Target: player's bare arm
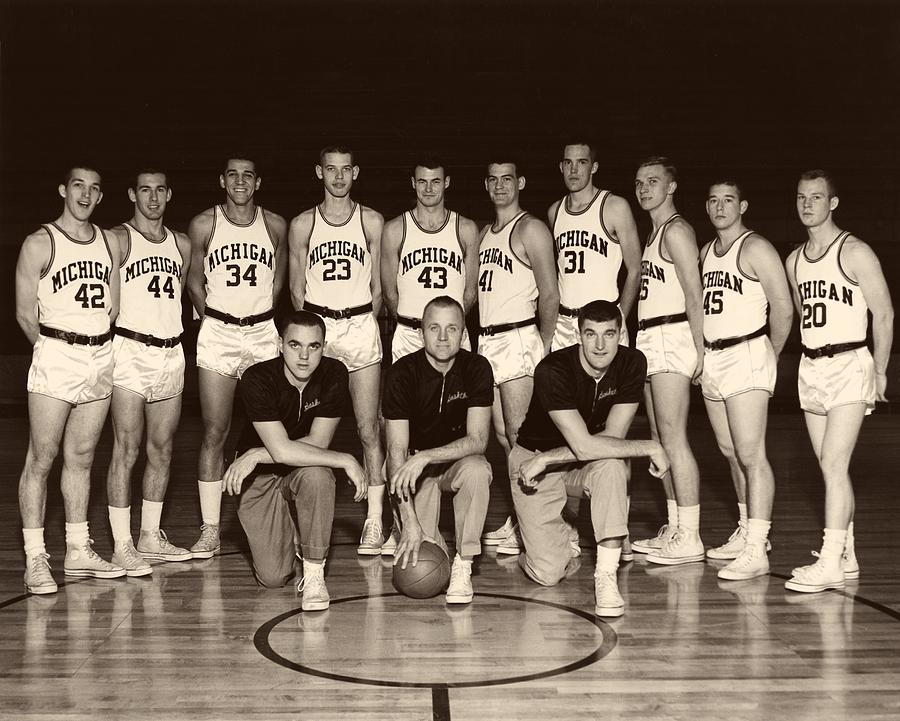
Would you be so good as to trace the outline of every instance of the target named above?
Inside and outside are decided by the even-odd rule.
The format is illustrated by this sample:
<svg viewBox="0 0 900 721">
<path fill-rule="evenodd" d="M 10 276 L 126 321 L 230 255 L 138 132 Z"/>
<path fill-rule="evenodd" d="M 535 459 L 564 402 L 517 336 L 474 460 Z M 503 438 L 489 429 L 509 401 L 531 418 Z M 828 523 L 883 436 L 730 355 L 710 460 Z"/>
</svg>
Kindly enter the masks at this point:
<svg viewBox="0 0 900 721">
<path fill-rule="evenodd" d="M 785 270 L 794 304 L 794 308 L 798 314 L 802 313 L 802 303 L 797 286 L 795 272 L 795 265 L 798 253 L 802 252 L 800 247 L 791 252 L 785 262 Z"/>
<path fill-rule="evenodd" d="M 491 407 L 470 407 L 467 412 L 467 432 L 465 436 L 439 447 L 423 450 L 410 457 L 390 475 L 391 492 L 406 497 L 415 493 L 415 484 L 428 465 L 453 462 L 468 456 L 484 454 L 487 446 L 491 423 Z"/>
<path fill-rule="evenodd" d="M 19 254 L 16 269 L 16 319 L 23 332 L 33 346 L 39 336 L 38 305 L 37 301 L 38 285 L 42 272 L 47 268 L 51 260 L 52 242 L 48 231 L 42 228 L 26 237 Z"/>
<path fill-rule="evenodd" d="M 306 268 L 309 246 L 309 240 L 313 229 L 315 214 L 315 208 L 304 211 L 294 218 L 290 223 L 288 235 L 289 275 L 289 285 L 292 305 L 294 309 L 302 309 L 305 301 Z"/>
<path fill-rule="evenodd" d="M 382 300 L 380 265 L 381 257 L 381 243 L 384 226 L 384 219 L 381 214 L 363 205 L 362 210 L 362 221 L 363 229 L 367 239 L 372 260 L 371 287 L 373 314 L 376 318 L 380 315 Z"/>
<path fill-rule="evenodd" d="M 660 444 L 652 440 L 627 440 L 601 433 L 590 435 L 583 419 L 577 410 L 558 410 L 548 412 L 551 419 L 563 435 L 567 445 L 537 454 L 520 466 L 518 473 L 520 482 L 525 486 L 535 486 L 538 477 L 550 466 L 577 461 L 588 461 L 615 458 L 649 457 L 655 472 L 668 469 L 668 460 Z M 627 404 L 635 407 L 636 412 L 636 404 Z"/>
<path fill-rule="evenodd" d="M 513 247 L 531 266 L 539 293 L 538 300 L 538 317 L 540 334 L 545 348 L 545 355 L 548 351 L 556 325 L 559 305 L 559 294 L 555 260 L 553 250 L 553 240 L 549 229 L 542 221 L 530 216 L 525 216 L 515 228 L 511 240 Z"/>
<path fill-rule="evenodd" d="M 686 314 L 697 351 L 698 362 L 691 381 L 697 383 L 702 373 L 704 348 L 703 337 L 702 285 L 699 268 L 699 253 L 693 228 L 681 218 L 676 218 L 669 223 L 661 240 L 662 244 L 660 250 L 664 257 L 668 256 L 674 263 L 676 274 L 684 294 Z"/>
<path fill-rule="evenodd" d="M 459 237 L 462 248 L 466 275 L 463 299 L 463 308 L 466 315 L 477 302 L 477 285 L 479 265 L 479 257 L 478 252 L 481 236 L 475 222 L 460 216 L 459 223 Z"/>
<path fill-rule="evenodd" d="M 389 315 L 395 317 L 397 313 L 399 298 L 397 283 L 397 276 L 403 237 L 403 221 L 402 216 L 397 216 L 386 223 L 383 228 L 380 269 L 383 299 Z"/>
<path fill-rule="evenodd" d="M 189 236 L 181 232 L 175 232 L 176 243 L 182 260 L 182 278 L 188 278 L 192 265 L 192 261 L 191 242 Z M 187 292 L 187 283 L 182 283 L 182 293 Z M 125 261 L 125 256 L 123 251 L 123 264 Z"/>
<path fill-rule="evenodd" d="M 191 243 L 191 261 L 187 281 L 187 290 L 192 303 L 198 315 L 202 318 L 205 313 L 206 291 L 205 282 L 204 259 L 206 248 L 210 239 L 214 223 L 214 209 L 210 208 L 193 218 L 189 225 L 188 232 Z"/>
<path fill-rule="evenodd" d="M 242 483 L 258 464 L 275 463 L 274 459 L 265 446 L 249 449 L 235 459 L 224 474 L 223 481 L 223 490 L 230 495 L 235 495 L 240 493 Z M 328 449 L 341 418 L 332 418 L 316 417 L 312 423 L 309 435 L 297 440 L 302 443 L 324 449 Z"/>
<path fill-rule="evenodd" d="M 101 230 L 101 235 L 109 250 L 111 256 L 112 266 L 109 283 L 110 291 L 110 301 L 108 309 L 111 324 L 117 317 L 120 305 L 120 275 L 118 271 L 121 265 L 122 253 L 118 239 L 108 231 Z"/>
<path fill-rule="evenodd" d="M 611 194 L 607 198 L 603 208 L 603 223 L 618 241 L 622 252 L 623 264 L 626 270 L 626 277 L 619 298 L 619 303 L 623 316 L 623 320 L 628 317 L 636 302 L 640 285 L 640 276 L 642 249 L 635 220 L 630 205 L 624 198 Z"/>
<path fill-rule="evenodd" d="M 860 289 L 872 315 L 873 354 L 877 400 L 886 402 L 886 373 L 892 347 L 894 312 L 889 289 L 880 262 L 870 246 L 853 236 L 849 236 L 843 246 L 840 260 L 849 277 L 859 283 Z"/>
<path fill-rule="evenodd" d="M 394 495 L 396 507 L 401 519 L 401 537 L 394 555 L 394 565 L 399 565 L 405 569 L 410 559 L 414 566 L 417 562 L 420 545 L 425 539 L 421 526 L 417 517 L 410 492 L 402 493 L 395 483 L 395 477 L 398 470 L 402 468 L 408 459 L 409 437 L 409 421 L 404 419 L 386 419 L 385 423 L 387 454 L 387 468 L 391 494 Z"/>
<path fill-rule="evenodd" d="M 283 217 L 267 210 L 263 209 L 265 222 L 270 234 L 272 242 L 275 248 L 275 267 L 272 304 L 276 306 L 287 276 L 288 265 L 286 261 L 287 257 L 287 245 L 286 241 L 287 231 L 287 224 Z"/>
<path fill-rule="evenodd" d="M 552 204 L 548 210 L 547 219 L 548 217 L 548 227 L 552 229 L 554 223 L 562 200 L 557 200 Z"/>
<path fill-rule="evenodd" d="M 780 356 L 789 335 L 793 318 L 793 308 L 790 290 L 780 257 L 772 244 L 762 236 L 755 233 L 745 240 L 738 263 L 742 272 L 759 280 L 769 305 L 768 315 L 769 335 L 776 357 Z"/>
</svg>

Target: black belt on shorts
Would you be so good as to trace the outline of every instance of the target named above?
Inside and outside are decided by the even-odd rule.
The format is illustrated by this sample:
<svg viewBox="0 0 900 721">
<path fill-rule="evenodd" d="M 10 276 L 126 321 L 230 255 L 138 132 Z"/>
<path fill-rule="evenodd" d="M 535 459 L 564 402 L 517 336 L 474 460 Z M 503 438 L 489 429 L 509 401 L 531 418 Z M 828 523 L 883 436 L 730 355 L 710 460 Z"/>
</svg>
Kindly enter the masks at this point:
<svg viewBox="0 0 900 721">
<path fill-rule="evenodd" d="M 422 323 L 421 319 L 417 319 L 397 315 L 397 323 L 416 330 L 420 329 L 422 327 Z"/>
<path fill-rule="evenodd" d="M 491 336 L 511 330 L 532 325 L 536 325 L 536 318 L 532 317 L 532 318 L 520 321 L 489 326 L 480 328 L 480 334 L 483 336 Z"/>
<path fill-rule="evenodd" d="M 102 335 L 92 336 L 62 330 L 39 324 L 39 333 L 44 336 L 65 341 L 70 345 L 74 344 L 90 346 L 97 346 L 102 345 L 110 340 L 113 334 L 111 329 Z"/>
<path fill-rule="evenodd" d="M 307 310 L 321 316 L 336 320 L 341 319 L 346 319 L 372 311 L 373 307 L 371 302 L 363 305 L 340 310 L 336 310 L 314 304 L 306 301 L 303 306 L 303 310 Z"/>
<path fill-rule="evenodd" d="M 237 317 L 223 312 L 207 306 L 203 314 L 219 320 L 227 324 L 232 324 L 240 326 L 249 326 L 273 318 L 275 314 L 274 308 L 260 314 L 243 317 Z"/>
<path fill-rule="evenodd" d="M 708 341 L 704 338 L 704 347 L 708 350 L 720 350 L 728 348 L 749 340 L 765 335 L 768 327 L 764 326 L 746 335 L 719 339 L 712 341 Z"/>
<path fill-rule="evenodd" d="M 812 349 L 802 346 L 803 355 L 809 358 L 814 359 L 824 357 L 831 357 L 837 354 L 857 349 L 866 346 L 866 340 L 834 344 L 829 344 L 818 348 Z"/>
<path fill-rule="evenodd" d="M 582 309 L 580 308 L 570 308 L 560 304 L 559 307 L 559 314 L 564 316 L 571 317 L 577 317 Z M 618 305 L 619 299 L 611 302 Z"/>
<path fill-rule="evenodd" d="M 686 312 L 677 314 L 661 316 L 638 321 L 638 329 L 642 330 L 666 324 L 676 323 L 688 320 Z"/>
<path fill-rule="evenodd" d="M 144 344 L 150 346 L 161 348 L 173 348 L 181 343 L 181 336 L 169 338 L 159 338 L 152 335 L 140 333 L 121 327 L 115 327 L 115 335 L 121 336 Z"/>
</svg>

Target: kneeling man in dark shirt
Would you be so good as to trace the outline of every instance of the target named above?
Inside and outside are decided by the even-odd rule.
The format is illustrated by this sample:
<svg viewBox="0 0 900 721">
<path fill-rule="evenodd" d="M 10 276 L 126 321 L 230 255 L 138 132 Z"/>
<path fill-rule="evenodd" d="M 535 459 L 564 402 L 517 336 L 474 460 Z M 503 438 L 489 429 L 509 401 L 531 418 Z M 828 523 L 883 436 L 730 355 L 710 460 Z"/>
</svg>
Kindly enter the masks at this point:
<svg viewBox="0 0 900 721">
<path fill-rule="evenodd" d="M 247 428 L 238 446 L 242 453 L 224 475 L 224 491 L 238 495 L 245 477 L 251 476 L 251 483 L 241 498 L 238 514 L 249 541 L 256 578 L 264 587 L 282 587 L 294 577 L 295 529 L 299 538 L 304 576 L 297 589 L 302 592 L 301 610 L 311 611 L 328 609 L 330 600 L 324 580 L 324 565 L 328 550 L 334 513 L 335 487 L 334 469 L 344 470 L 356 489 L 355 501 L 365 497 L 366 483 L 363 469 L 352 455 L 328 450 L 341 417 L 351 414 L 347 368 L 339 361 L 324 357 L 325 327 L 321 317 L 302 309 L 287 316 L 281 331 L 281 356 L 248 367 L 239 384 L 251 425 Z M 296 508 L 296 527 L 291 509 L 291 502 Z"/>
<path fill-rule="evenodd" d="M 388 474 L 391 492 L 397 496 L 402 526 L 401 538 L 396 550 L 394 564 L 417 563 L 420 544 L 426 538 L 447 549 L 438 528 L 442 492 L 453 492 L 456 552 L 446 597 L 447 603 L 464 604 L 472 601 L 471 566 L 473 557 L 481 552 L 480 538 L 487 511 L 492 470 L 484 456 L 489 436 L 493 395 L 493 376 L 489 362 L 483 357 L 460 348 L 465 325 L 463 310 L 458 302 L 446 295 L 431 300 L 425 307 L 422 318 L 423 349 L 397 360 L 387 375 L 382 405 L 386 425 Z"/>
<path fill-rule="evenodd" d="M 627 535 L 626 483 L 628 475 L 624 458 L 650 456 L 651 472 L 659 475 L 668 468 L 668 460 L 660 444 L 652 440 L 624 440 L 641 399 L 646 373 L 646 360 L 642 352 L 619 344 L 622 317 L 616 305 L 606 301 L 594 301 L 581 308 L 578 319 L 580 343 L 549 354 L 537 366 L 534 378 L 534 394 L 509 460 L 512 495 L 526 552 L 518 560 L 526 574 L 540 585 L 555 585 L 564 578 L 572 555 L 568 526 L 561 516 L 568 495 L 590 497 L 591 517 L 597 548 L 595 577 L 596 615 L 615 617 L 624 614 L 624 602 L 618 590 L 616 576 L 623 538 Z"/>
</svg>

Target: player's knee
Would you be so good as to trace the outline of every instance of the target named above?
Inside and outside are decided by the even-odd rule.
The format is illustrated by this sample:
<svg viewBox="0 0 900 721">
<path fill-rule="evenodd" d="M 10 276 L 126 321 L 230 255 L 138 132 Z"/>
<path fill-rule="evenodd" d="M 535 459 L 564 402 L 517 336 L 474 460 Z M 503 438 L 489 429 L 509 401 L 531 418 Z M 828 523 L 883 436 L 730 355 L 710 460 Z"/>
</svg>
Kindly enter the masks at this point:
<svg viewBox="0 0 900 721">
<path fill-rule="evenodd" d="M 373 418 L 357 421 L 357 430 L 360 441 L 364 446 L 370 446 L 377 445 L 380 440 L 379 430 L 377 420 Z"/>
<path fill-rule="evenodd" d="M 161 440 L 157 439 L 148 439 L 147 446 L 147 455 L 148 463 L 158 467 L 167 467 L 171 461 L 173 449 L 173 444 L 172 439 Z"/>
<path fill-rule="evenodd" d="M 623 492 L 626 487 L 628 478 L 628 469 L 626 463 L 619 459 L 608 459 L 588 463 L 585 468 L 586 472 L 585 484 L 594 496 L 596 491 L 605 488 L 620 488 Z"/>
<path fill-rule="evenodd" d="M 59 443 L 44 441 L 33 442 L 30 446 L 27 457 L 27 464 L 31 470 L 40 473 L 49 473 L 56 458 L 59 452 Z"/>
<path fill-rule="evenodd" d="M 734 450 L 734 456 L 742 470 L 745 474 L 756 469 L 765 462 L 765 455 L 761 446 L 757 445 L 752 446 L 738 447 Z"/>
<path fill-rule="evenodd" d="M 490 464 L 482 457 L 476 457 L 472 456 L 464 460 L 460 470 L 459 479 L 456 485 L 458 489 L 465 488 L 474 491 L 481 491 L 489 493 L 489 489 L 492 479 L 492 470 Z"/>
<path fill-rule="evenodd" d="M 530 554 L 526 551 L 521 564 L 524 571 L 535 582 L 544 586 L 554 586 L 560 583 L 565 576 L 568 560 L 561 558 L 557 559 L 547 556 L 537 556 Z"/>
<path fill-rule="evenodd" d="M 335 485 L 335 478 L 330 469 L 317 467 L 308 469 L 303 482 L 310 492 L 315 494 L 326 493 L 334 493 Z"/>
<path fill-rule="evenodd" d="M 823 453 L 820 463 L 820 467 L 825 484 L 842 483 L 848 480 L 849 459 L 829 453 L 826 449 Z"/>
<path fill-rule="evenodd" d="M 260 585 L 266 588 L 282 588 L 292 579 L 293 573 L 285 573 L 276 569 L 263 569 L 255 566 L 254 574 L 257 581 Z"/>
</svg>

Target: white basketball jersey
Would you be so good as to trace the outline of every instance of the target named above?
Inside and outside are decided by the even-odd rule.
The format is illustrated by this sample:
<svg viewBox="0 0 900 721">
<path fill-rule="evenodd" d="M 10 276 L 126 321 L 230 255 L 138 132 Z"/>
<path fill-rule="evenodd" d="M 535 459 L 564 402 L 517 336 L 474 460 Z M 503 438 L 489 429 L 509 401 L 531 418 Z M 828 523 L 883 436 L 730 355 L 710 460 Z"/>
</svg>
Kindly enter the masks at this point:
<svg viewBox="0 0 900 721">
<path fill-rule="evenodd" d="M 313 225 L 309 241 L 305 276 L 306 280 L 305 301 L 331 309 L 339 310 L 366 305 L 372 301 L 371 288 L 371 254 L 362 221 L 362 210 L 360 204 L 355 204 L 346 221 L 340 224 L 333 224 L 326 220 L 319 207 L 315 207 Z"/>
<path fill-rule="evenodd" d="M 121 328 L 161 338 L 174 338 L 182 333 L 181 303 L 183 261 L 174 233 L 164 227 L 164 236 L 160 241 L 149 238 L 136 228 L 127 223 L 122 223 L 128 237 L 128 247 L 120 267 L 120 308 L 116 323 Z"/>
<path fill-rule="evenodd" d="M 807 255 L 808 241 L 795 256 L 795 276 L 802 307 L 800 325 L 802 344 L 808 348 L 818 348 L 826 345 L 865 340 L 868 321 L 868 307 L 858 283 L 848 278 L 841 267 L 840 256 L 843 245 L 850 233 L 842 232 L 819 258 L 813 260 Z"/>
<path fill-rule="evenodd" d="M 719 254 L 716 247 L 718 240 L 711 243 L 702 262 L 703 305 L 704 313 L 703 328 L 705 340 L 710 341 L 750 334 L 766 324 L 768 304 L 765 293 L 759 280 L 744 273 L 740 266 L 740 258 L 743 245 L 753 231 L 748 230 L 733 242 L 726 252 Z"/>
<path fill-rule="evenodd" d="M 643 252 L 641 267 L 641 285 L 638 306 L 638 320 L 645 320 L 657 317 L 685 313 L 685 297 L 675 271 L 675 266 L 672 260 L 664 258 L 661 253 L 662 238 L 669 223 L 680 215 L 676 213 L 657 228 L 651 235 Z"/>
<path fill-rule="evenodd" d="M 511 247 L 511 236 L 518 222 L 527 214 L 523 210 L 496 232 L 491 225 L 481 242 L 479 252 L 479 267 L 478 296 L 480 325 L 484 327 L 526 320 L 535 316 L 538 291 L 532 268 L 516 256 Z"/>
<path fill-rule="evenodd" d="M 568 195 L 559 203 L 552 230 L 555 241 L 560 300 L 561 304 L 571 309 L 579 309 L 590 302 L 598 299 L 618 302 L 618 276 L 622 261 L 622 253 L 619 243 L 605 227 L 603 221 L 603 209 L 610 192 L 600 189 L 588 206 L 581 211 L 575 212 L 568 210 Z"/>
<path fill-rule="evenodd" d="M 253 220 L 245 225 L 236 223 L 228 218 L 222 206 L 215 206 L 214 211 L 214 223 L 210 239 L 207 245 L 204 261 L 207 294 L 206 303 L 209 307 L 236 317 L 243 317 L 265 313 L 273 307 L 273 291 L 275 275 L 275 247 L 267 227 L 263 209 L 257 206 Z"/>
<path fill-rule="evenodd" d="M 420 227 L 411 210 L 402 215 L 403 232 L 397 276 L 398 302 L 398 314 L 406 317 L 420 319 L 426 304 L 435 297 L 446 295 L 457 300 L 462 306 L 466 277 L 466 273 L 459 233 L 459 215 L 453 211 L 448 211 L 444 224 L 433 232 Z"/>
<path fill-rule="evenodd" d="M 51 258 L 48 267 L 40 276 L 37 294 L 39 323 L 60 330 L 93 336 L 105 334 L 110 328 L 110 277 L 113 270 L 112 256 L 106 236 L 98 226 L 92 225 L 93 234 L 90 240 L 82 241 L 72 237 L 54 223 L 42 226 L 51 236 Z"/>
</svg>

